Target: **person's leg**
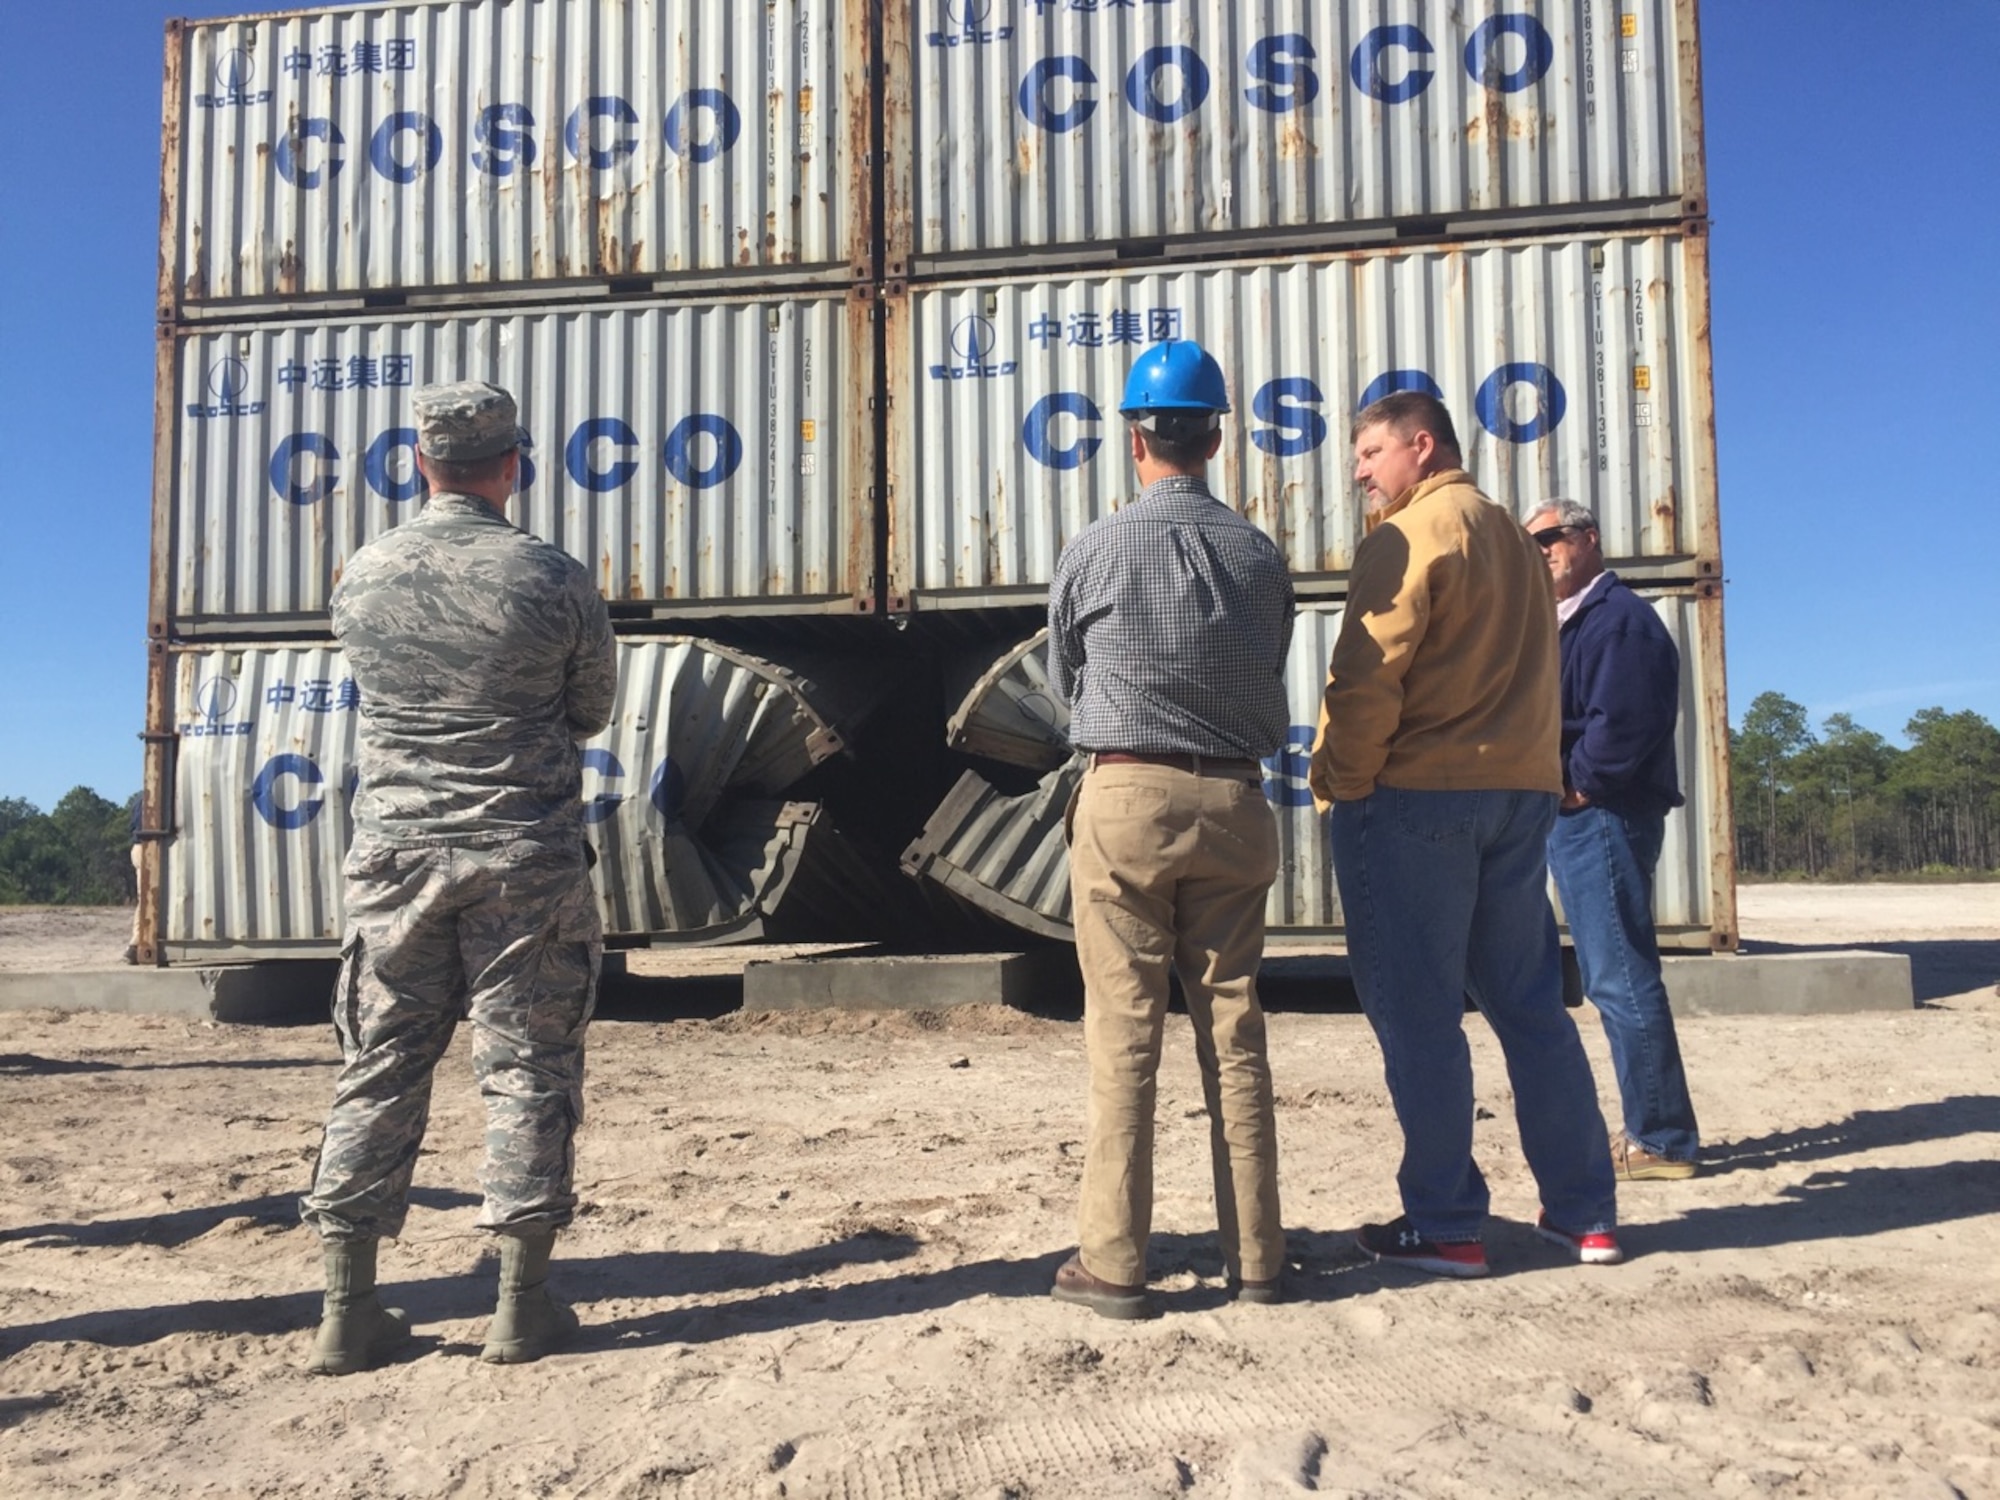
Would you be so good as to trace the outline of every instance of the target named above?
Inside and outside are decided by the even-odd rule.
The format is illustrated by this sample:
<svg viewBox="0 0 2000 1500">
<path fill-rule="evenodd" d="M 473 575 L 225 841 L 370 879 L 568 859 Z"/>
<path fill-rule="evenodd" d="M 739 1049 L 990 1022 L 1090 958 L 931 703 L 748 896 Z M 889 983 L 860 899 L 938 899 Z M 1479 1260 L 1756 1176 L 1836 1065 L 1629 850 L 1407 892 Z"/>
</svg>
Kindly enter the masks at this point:
<svg viewBox="0 0 2000 1500">
<path fill-rule="evenodd" d="M 1478 855 L 1472 838 L 1479 793 L 1410 791 L 1383 786 L 1366 799 L 1335 804 L 1331 818 L 1332 850 L 1345 919 L 1351 969 L 1359 996 L 1383 1051 L 1386 1081 L 1406 1143 L 1398 1178 L 1405 1213 L 1424 1238 L 1441 1245 L 1481 1240 L 1489 1202 L 1487 1186 L 1472 1157 L 1473 1098 L 1471 1065 L 1464 1029 L 1467 939 L 1478 882 Z"/>
<path fill-rule="evenodd" d="M 402 1228 L 413 1169 L 425 1134 L 433 1073 L 451 1038 L 464 1000 L 447 850 L 408 849 L 358 842 L 349 855 L 343 891 L 346 933 L 332 1016 L 343 1057 L 311 1189 L 300 1202 L 301 1218 L 328 1240 L 394 1238 Z"/>
<path fill-rule="evenodd" d="M 555 1349 L 578 1325 L 573 1312 L 547 1294 L 548 1263 L 556 1232 L 570 1222 L 574 1209 L 574 1133 L 583 1116 L 584 1036 L 594 1006 L 601 954 L 601 926 L 597 902 L 580 849 L 522 841 L 489 849 L 461 851 L 460 866 L 468 900 L 459 925 L 460 947 L 470 986 L 468 1010 L 474 1029 L 473 1064 L 486 1105 L 487 1135 L 480 1225 L 501 1236 L 500 1293 L 482 1357 L 496 1363 L 530 1362 Z"/>
<path fill-rule="evenodd" d="M 1559 940 L 1547 894 L 1546 842 L 1557 799 L 1552 793 L 1489 792 L 1480 818 L 1483 853 L 1469 958 L 1473 996 L 1491 1024 L 1506 1059 L 1523 1149 L 1551 1221 L 1568 1232 L 1591 1233 L 1612 1229 L 1616 1221 L 1615 1189 L 1606 1134 L 1586 1053 L 1563 1002 Z"/>
<path fill-rule="evenodd" d="M 409 850 L 358 841 L 349 856 L 343 893 L 347 933 L 332 1015 L 344 1058 L 310 1191 L 300 1203 L 302 1219 L 322 1235 L 326 1297 L 308 1368 L 315 1373 L 342 1375 L 372 1368 L 410 1338 L 401 1310 L 382 1307 L 375 1288 L 379 1239 L 395 1236 L 403 1225 L 412 1170 L 425 1132 L 432 1076 L 453 1032 L 462 997 L 454 934 L 455 910 L 448 878 L 449 851 Z"/>
<path fill-rule="evenodd" d="M 1085 987 L 1085 1040 L 1091 1075 L 1079 1223 L 1079 1256 L 1085 1272 L 1117 1287 L 1144 1284 L 1153 1195 L 1153 1150 L 1156 1085 L 1173 947 L 1176 830 L 1184 842 L 1194 822 L 1188 789 L 1194 778 L 1159 766 L 1108 765 L 1092 768 L 1083 781 L 1072 826 L 1070 859 L 1076 944 Z"/>
<path fill-rule="evenodd" d="M 558 1229 L 569 1223 L 574 1211 L 574 1132 L 583 1115 L 585 1031 L 594 1008 L 602 945 L 600 912 L 579 850 L 521 841 L 488 849 L 459 851 L 467 903 L 459 924 L 460 949 L 469 985 L 468 1015 L 473 1026 L 473 1065 L 488 1115 L 480 1227 L 503 1232 L 529 1226 Z"/>
<path fill-rule="evenodd" d="M 1278 1190 L 1276 1130 L 1265 1021 L 1255 985 L 1264 945 L 1265 904 L 1278 859 L 1276 823 L 1259 785 L 1210 779 L 1203 781 L 1199 844 L 1178 887 L 1176 964 L 1188 1002 L 1210 1123 L 1212 1165 L 1220 1241 L 1227 1277 L 1242 1283 L 1274 1283 L 1283 1271 L 1284 1243 Z"/>
<path fill-rule="evenodd" d="M 1559 817 L 1548 841 L 1549 861 L 1573 940 L 1585 994 L 1599 1012 L 1616 1073 L 1626 1138 L 1650 1155 L 1673 1163 L 1693 1162 L 1698 1150 L 1698 1129 L 1662 975 L 1652 912 L 1653 873 L 1663 836 L 1663 817 L 1629 817 L 1593 806 Z"/>
</svg>

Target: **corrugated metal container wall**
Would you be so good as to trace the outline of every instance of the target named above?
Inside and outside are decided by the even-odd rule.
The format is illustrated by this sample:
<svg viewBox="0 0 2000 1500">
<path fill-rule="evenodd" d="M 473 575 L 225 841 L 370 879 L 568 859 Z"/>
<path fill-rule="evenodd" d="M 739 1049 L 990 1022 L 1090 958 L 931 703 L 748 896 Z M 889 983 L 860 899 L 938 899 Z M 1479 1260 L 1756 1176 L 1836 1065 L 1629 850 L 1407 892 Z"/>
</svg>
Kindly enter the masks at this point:
<svg viewBox="0 0 2000 1500">
<path fill-rule="evenodd" d="M 1687 806 L 1669 816 L 1656 878 L 1655 919 L 1664 944 L 1703 948 L 1734 943 L 1733 875 L 1725 798 L 1727 745 L 1721 699 L 1721 599 L 1713 584 L 1644 591 L 1682 656 L 1681 697 L 1677 750 Z M 1328 663 L 1345 609 L 1337 604 L 1301 608 L 1286 665 L 1286 691 L 1292 717 L 1283 749 L 1265 762 L 1264 789 L 1280 825 L 1280 868 L 1266 907 L 1273 940 L 1332 934 L 1343 925 L 1323 816 L 1314 807 L 1307 778 Z M 1014 800 L 953 794 L 970 813 L 965 827 L 950 827 L 949 802 L 919 842 L 948 866 L 978 880 L 990 880 L 1013 904 L 1053 921 L 1067 922 L 1066 878 L 1050 862 L 1060 856 L 1061 812 L 1046 813 L 1047 791 Z M 1048 692 L 1044 636 L 1030 647 L 1006 653 L 974 686 L 952 720 L 959 743 L 974 754 L 982 744 L 1010 763 L 1052 769 L 1067 758 L 1067 710 Z M 1046 840 L 1047 850 L 1020 849 L 1022 839 Z"/>
<path fill-rule="evenodd" d="M 707 642 L 672 639 L 622 642 L 612 726 L 583 746 L 586 835 L 600 853 L 595 875 L 607 930 L 612 934 L 703 930 L 725 937 L 761 904 L 781 898 L 811 807 L 775 799 L 841 743 L 798 679 L 780 667 Z M 272 956 L 327 949 L 341 936 L 341 865 L 351 836 L 360 699 L 337 646 L 261 647 L 240 644 L 176 652 L 170 678 L 172 731 L 177 737 L 173 795 L 175 835 L 164 847 L 166 901 L 161 940 L 169 959 Z"/>
<path fill-rule="evenodd" d="M 950 274 L 967 263 L 1030 249 L 1049 261 L 1102 262 L 1124 241 L 1223 237 L 1337 229 L 1396 221 L 1442 221 L 1426 232 L 1478 233 L 1475 215 L 1628 223 L 1701 214 L 1705 200 L 1693 0 L 1552 0 L 1511 10 L 1439 0 L 1330 5 L 1307 0 L 1157 0 L 1115 5 L 1086 0 L 892 0 L 885 25 L 891 45 L 907 48 L 907 65 L 891 54 L 888 84 L 890 274 Z"/>
<path fill-rule="evenodd" d="M 1663 946 L 1709 949 L 1718 933 L 1734 934 L 1733 870 L 1729 843 L 1715 839 L 1726 749 L 1715 718 L 1716 670 L 1720 660 L 1720 599 L 1711 588 L 1644 591 L 1680 653 L 1682 665 L 1677 757 L 1686 806 L 1669 815 L 1655 877 L 1654 920 Z M 1280 869 L 1266 910 L 1272 935 L 1304 937 L 1343 926 L 1324 817 L 1315 810 L 1306 780 L 1328 665 L 1344 608 L 1320 606 L 1301 609 L 1286 670 L 1287 698 L 1294 715 L 1285 749 L 1267 763 L 1266 790 L 1280 823 Z"/>
<path fill-rule="evenodd" d="M 429 291 L 455 299 L 587 278 L 668 276 L 861 278 L 870 265 L 866 0 L 715 5 L 589 0 L 461 0 L 174 24 L 169 30 L 161 318 L 240 316 L 242 307 L 326 295 Z"/>
<path fill-rule="evenodd" d="M 155 537 L 168 548 L 168 608 L 175 630 L 195 634 L 198 623 L 320 613 L 351 553 L 420 509 L 421 482 L 414 469 L 413 385 L 464 378 L 489 379 L 517 393 L 531 438 L 529 482 L 512 515 L 522 526 L 585 561 L 610 600 L 737 601 L 749 609 L 850 609 L 870 590 L 874 532 L 863 492 L 872 472 L 873 429 L 858 394 L 872 385 L 872 337 L 855 338 L 869 304 L 831 294 L 812 298 L 283 325 L 182 335 L 177 346 L 170 515 Z"/>
<path fill-rule="evenodd" d="M 1211 477 L 1219 495 L 1277 539 L 1303 592 L 1336 589 L 1363 531 L 1346 430 L 1352 412 L 1392 389 L 1429 388 L 1452 410 L 1472 473 L 1491 496 L 1521 513 L 1552 496 L 1578 499 L 1599 512 L 1606 552 L 1625 569 L 1692 571 L 1717 553 L 1704 239 L 1675 234 L 1525 242 L 1098 276 L 917 288 L 890 298 L 891 591 L 912 608 L 972 607 L 1039 596 L 1066 540 L 1131 494 L 1133 482 L 1117 408 L 1128 365 L 1145 343 L 1168 336 L 1196 338 L 1222 362 L 1234 406 Z"/>
</svg>

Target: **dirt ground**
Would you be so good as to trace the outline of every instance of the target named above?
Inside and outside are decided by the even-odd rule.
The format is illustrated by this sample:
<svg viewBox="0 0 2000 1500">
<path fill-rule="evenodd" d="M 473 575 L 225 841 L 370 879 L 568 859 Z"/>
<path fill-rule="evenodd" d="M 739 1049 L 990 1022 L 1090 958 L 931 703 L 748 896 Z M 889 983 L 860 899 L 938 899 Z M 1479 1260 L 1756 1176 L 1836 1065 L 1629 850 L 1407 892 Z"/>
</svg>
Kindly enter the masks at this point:
<svg viewBox="0 0 2000 1500">
<path fill-rule="evenodd" d="M 1766 945 L 1884 945 L 1911 955 L 1921 1008 L 1897 1014 L 1687 1020 L 1681 1034 L 1708 1145 L 1703 1176 L 1623 1192 L 1627 1265 L 1578 1268 L 1529 1232 L 1537 1204 L 1514 1134 L 1506 1077 L 1482 1024 L 1470 1026 L 1480 1086 L 1479 1157 L 1494 1186 L 1491 1280 L 1450 1284 L 1367 1265 L 1348 1238 L 1358 1221 L 1392 1216 L 1398 1139 L 1366 1022 L 1287 995 L 1271 1020 L 1295 1301 L 1269 1309 L 1224 1300 L 1206 1172 L 1206 1126 L 1185 1022 L 1173 1024 L 1161 1088 L 1154 1269 L 1166 1316 L 1122 1325 L 1050 1301 L 1045 1289 L 1073 1234 L 1085 1077 L 1079 1026 L 985 1007 L 942 1013 L 603 1021 L 592 1031 L 588 1120 L 578 1145 L 583 1214 L 559 1247 L 558 1286 L 586 1323 L 577 1349 L 532 1367 L 490 1368 L 476 1360 L 495 1265 L 474 1225 L 480 1121 L 462 1036 L 442 1072 L 407 1233 L 382 1253 L 385 1279 L 422 1334 L 416 1354 L 384 1370 L 334 1381 L 300 1371 L 318 1305 L 316 1245 L 293 1208 L 316 1148 L 336 1055 L 326 1028 L 232 1028 L 157 1018 L 29 1011 L 0 1018 L 0 1470 L 7 1495 L 1057 1497 L 1684 1495 L 1969 1496 L 2000 1494 L 2000 995 L 2000 887 L 1746 887 L 1742 929 Z M 96 966 L 124 946 L 123 914 L 0 913 L 0 967 Z M 1589 1011 L 1577 1012 L 1602 1083 L 1610 1074 Z"/>
</svg>

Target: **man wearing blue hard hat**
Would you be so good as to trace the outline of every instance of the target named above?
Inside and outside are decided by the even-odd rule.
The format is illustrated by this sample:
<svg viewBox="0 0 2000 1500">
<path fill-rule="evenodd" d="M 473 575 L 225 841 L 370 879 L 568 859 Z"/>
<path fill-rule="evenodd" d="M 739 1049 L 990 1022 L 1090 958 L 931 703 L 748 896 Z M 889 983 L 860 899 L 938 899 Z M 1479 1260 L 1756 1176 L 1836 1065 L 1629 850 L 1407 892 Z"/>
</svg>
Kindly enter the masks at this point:
<svg viewBox="0 0 2000 1500">
<path fill-rule="evenodd" d="M 1294 596 L 1284 559 L 1270 538 L 1213 496 L 1205 479 L 1229 404 L 1220 365 L 1195 342 L 1174 339 L 1143 352 L 1132 367 L 1121 406 L 1141 496 L 1080 531 L 1062 552 L 1051 583 L 1049 645 L 1053 683 L 1071 707 L 1070 741 L 1090 761 L 1069 816 L 1074 933 L 1086 988 L 1085 1027 L 1091 1077 L 1077 1252 L 1058 1272 L 1052 1295 L 1118 1319 L 1151 1316 L 1146 1259 L 1152 1207 L 1153 1115 L 1170 971 L 1178 971 L 1195 1031 L 1208 1114 L 1224 1275 L 1240 1301 L 1278 1301 L 1283 1258 L 1271 1079 L 1256 977 L 1263 949 L 1265 901 L 1278 864 L 1277 827 L 1262 788 L 1261 760 L 1278 750 L 1289 722 L 1282 675 L 1293 624 Z"/>
</svg>

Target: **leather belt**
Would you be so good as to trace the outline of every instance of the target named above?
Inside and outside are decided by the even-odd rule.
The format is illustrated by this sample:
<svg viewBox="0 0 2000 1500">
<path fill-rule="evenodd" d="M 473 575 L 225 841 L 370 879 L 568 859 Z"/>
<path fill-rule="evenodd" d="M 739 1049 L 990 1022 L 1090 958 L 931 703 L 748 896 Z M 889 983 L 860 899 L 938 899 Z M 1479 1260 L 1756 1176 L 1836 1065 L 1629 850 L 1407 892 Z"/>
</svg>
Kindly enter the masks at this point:
<svg viewBox="0 0 2000 1500">
<path fill-rule="evenodd" d="M 1261 781 L 1263 772 L 1261 763 L 1252 759 L 1236 757 L 1219 757 L 1180 752 L 1138 752 L 1109 750 L 1092 752 L 1092 764 L 1140 764 L 1164 766 L 1185 771 L 1197 776 L 1210 776 Z"/>
</svg>

